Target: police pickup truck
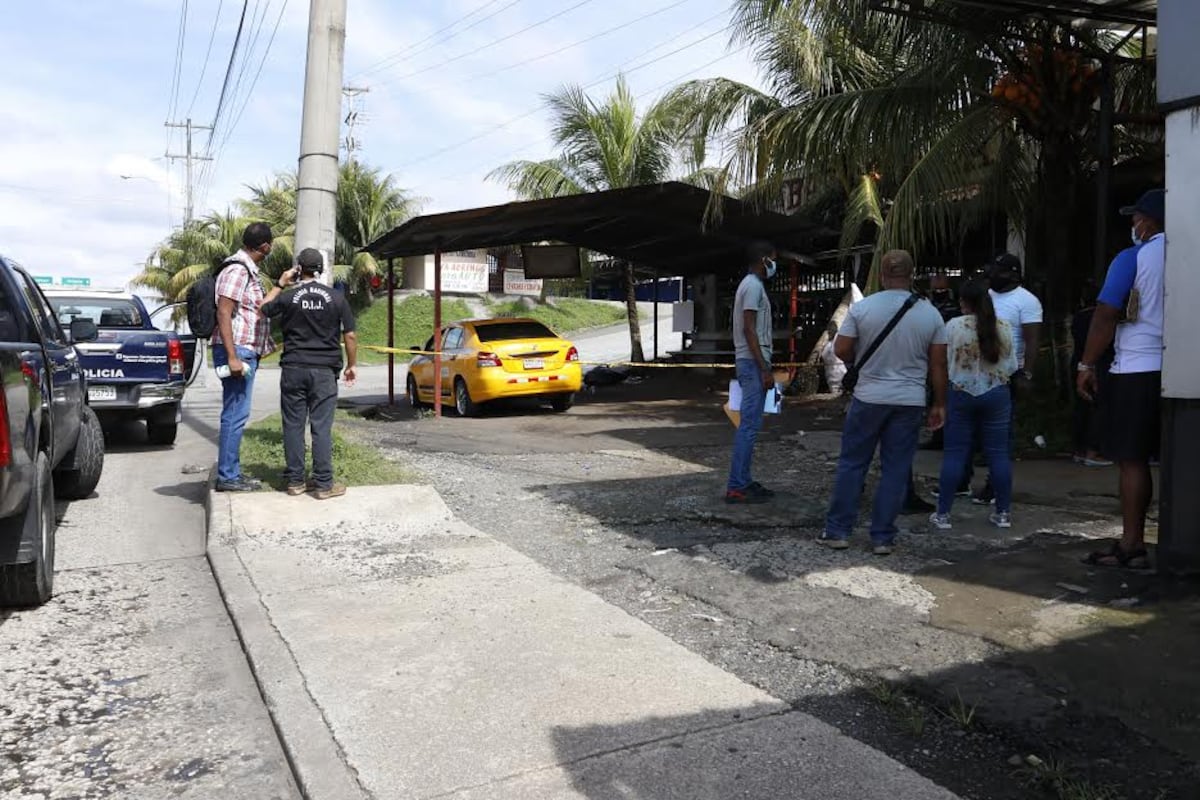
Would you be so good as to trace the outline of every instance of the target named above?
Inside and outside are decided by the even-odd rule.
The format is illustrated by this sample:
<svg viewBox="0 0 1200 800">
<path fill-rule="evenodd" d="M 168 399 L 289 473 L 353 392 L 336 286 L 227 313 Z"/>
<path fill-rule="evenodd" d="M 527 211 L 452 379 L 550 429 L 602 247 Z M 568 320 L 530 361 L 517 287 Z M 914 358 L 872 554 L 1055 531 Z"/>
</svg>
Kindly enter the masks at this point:
<svg viewBox="0 0 1200 800">
<path fill-rule="evenodd" d="M 181 404 L 195 351 L 195 338 L 156 328 L 140 297 L 124 291 L 83 291 L 54 288 L 45 291 L 63 326 L 69 326 L 77 320 L 89 320 L 98 327 L 96 340 L 77 345 L 87 380 L 88 402 L 103 421 L 126 419 L 145 419 L 150 443 L 160 445 L 174 444 L 181 415 Z"/>
</svg>

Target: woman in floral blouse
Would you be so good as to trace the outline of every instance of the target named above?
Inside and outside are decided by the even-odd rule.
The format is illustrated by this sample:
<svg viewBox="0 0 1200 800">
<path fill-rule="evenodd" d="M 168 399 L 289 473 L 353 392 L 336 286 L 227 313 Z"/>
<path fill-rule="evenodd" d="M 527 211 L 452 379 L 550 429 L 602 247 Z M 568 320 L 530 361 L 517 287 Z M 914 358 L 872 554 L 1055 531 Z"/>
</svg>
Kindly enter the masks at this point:
<svg viewBox="0 0 1200 800">
<path fill-rule="evenodd" d="M 944 438 L 945 442 L 937 511 L 931 516 L 932 525 L 941 530 L 951 529 L 950 513 L 956 490 L 962 480 L 973 452 L 973 441 L 978 437 L 990 468 L 997 503 L 989 521 L 1001 528 L 1011 528 L 1012 468 L 1009 447 L 1011 416 L 1010 376 L 1018 370 L 1011 326 L 1006 321 L 998 320 L 986 284 L 972 280 L 961 289 L 960 304 L 964 315 L 947 322 L 949 376 L 950 388 Z"/>
</svg>

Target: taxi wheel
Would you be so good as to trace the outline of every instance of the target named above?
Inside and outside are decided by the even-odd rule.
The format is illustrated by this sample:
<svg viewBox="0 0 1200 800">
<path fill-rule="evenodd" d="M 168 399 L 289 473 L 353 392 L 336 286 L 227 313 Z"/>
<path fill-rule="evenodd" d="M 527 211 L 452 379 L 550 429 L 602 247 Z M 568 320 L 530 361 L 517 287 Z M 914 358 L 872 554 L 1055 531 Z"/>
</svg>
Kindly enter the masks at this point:
<svg viewBox="0 0 1200 800">
<path fill-rule="evenodd" d="M 575 397 L 574 392 L 553 397 L 550 401 L 552 409 L 556 412 L 566 412 L 572 407 Z"/>
<path fill-rule="evenodd" d="M 463 379 L 460 377 L 455 380 L 454 389 L 455 406 L 459 415 L 463 417 L 468 417 L 475 416 L 478 412 L 479 408 L 478 404 L 471 399 L 467 385 Z"/>
<path fill-rule="evenodd" d="M 420 410 L 426 407 L 426 404 L 421 401 L 419 395 L 417 382 L 414 376 L 410 374 L 407 379 L 407 396 L 410 407 L 415 410 Z"/>
</svg>

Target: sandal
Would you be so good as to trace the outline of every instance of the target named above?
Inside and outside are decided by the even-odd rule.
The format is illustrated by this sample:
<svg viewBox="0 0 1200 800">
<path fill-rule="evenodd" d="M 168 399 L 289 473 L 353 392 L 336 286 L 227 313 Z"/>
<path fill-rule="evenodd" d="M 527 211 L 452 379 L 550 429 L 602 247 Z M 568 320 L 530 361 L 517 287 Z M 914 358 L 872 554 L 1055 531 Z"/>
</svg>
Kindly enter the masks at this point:
<svg viewBox="0 0 1200 800">
<path fill-rule="evenodd" d="M 1149 568 L 1148 552 L 1144 547 L 1128 552 L 1122 549 L 1119 541 L 1115 541 L 1107 551 L 1102 550 L 1093 552 L 1081 560 L 1086 565 L 1137 570 L 1143 570 Z"/>
</svg>

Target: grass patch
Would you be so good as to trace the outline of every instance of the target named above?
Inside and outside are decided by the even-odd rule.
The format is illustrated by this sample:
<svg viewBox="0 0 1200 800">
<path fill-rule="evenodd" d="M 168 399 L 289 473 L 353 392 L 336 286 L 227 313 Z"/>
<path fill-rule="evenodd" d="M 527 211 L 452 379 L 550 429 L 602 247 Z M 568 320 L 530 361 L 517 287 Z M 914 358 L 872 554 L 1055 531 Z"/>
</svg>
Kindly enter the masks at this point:
<svg viewBox="0 0 1200 800">
<path fill-rule="evenodd" d="M 396 347 L 410 347 L 424 344 L 433 334 L 433 298 L 426 295 L 414 295 L 396 303 Z M 386 345 L 388 340 L 387 319 L 387 299 L 386 296 L 359 312 L 356 324 L 359 345 L 370 344 Z M 449 300 L 442 297 L 442 322 L 456 322 L 471 316 L 471 309 L 461 300 Z M 358 352 L 359 364 L 387 364 L 387 353 L 378 353 L 360 346 Z M 409 356 L 396 356 L 403 361 L 408 361 Z"/>
<path fill-rule="evenodd" d="M 414 482 L 417 474 L 385 458 L 373 448 L 350 441 L 339 434 L 336 419 L 333 432 L 334 481 L 350 486 L 367 486 Z M 273 415 L 246 427 L 241 448 L 241 460 L 244 473 L 278 490 L 285 489 L 283 440 L 280 415 Z M 311 449 L 307 456 L 311 465 Z"/>
<path fill-rule="evenodd" d="M 531 309 L 527 309 L 518 301 L 506 303 L 490 303 L 488 307 L 491 314 L 497 316 L 526 317 L 537 320 L 562 336 L 586 329 L 613 325 L 627 320 L 625 309 L 607 303 L 571 298 L 555 299 L 555 305 L 540 304 Z"/>
</svg>

